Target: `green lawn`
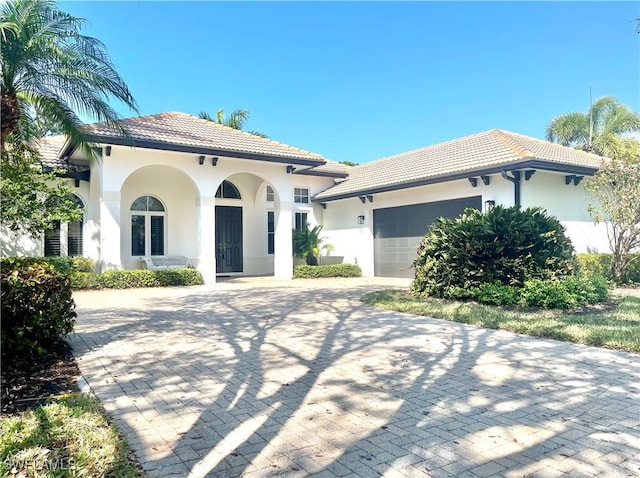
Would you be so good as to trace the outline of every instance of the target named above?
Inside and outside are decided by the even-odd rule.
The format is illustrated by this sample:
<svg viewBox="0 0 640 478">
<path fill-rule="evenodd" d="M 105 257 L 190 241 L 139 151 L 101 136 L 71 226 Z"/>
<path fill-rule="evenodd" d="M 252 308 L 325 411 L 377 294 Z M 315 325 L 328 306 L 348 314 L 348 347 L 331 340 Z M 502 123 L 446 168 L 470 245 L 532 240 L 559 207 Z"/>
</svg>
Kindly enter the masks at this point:
<svg viewBox="0 0 640 478">
<path fill-rule="evenodd" d="M 86 395 L 76 393 L 50 403 L 15 415 L 0 417 L 0 476 L 59 477 L 139 477 L 143 476 L 131 462 L 127 460 L 128 447 L 107 419 L 99 402 Z"/>
<path fill-rule="evenodd" d="M 362 299 L 365 303 L 390 310 L 431 317 L 489 328 L 505 330 L 537 337 L 542 337 L 632 352 L 640 354 L 640 290 L 628 289 L 618 289 L 613 295 L 614 299 L 607 304 L 579 311 L 542 310 L 508 308 L 488 306 L 470 302 L 451 301 L 433 298 L 414 298 L 408 291 L 390 290 L 376 292 L 365 295 Z"/>
</svg>

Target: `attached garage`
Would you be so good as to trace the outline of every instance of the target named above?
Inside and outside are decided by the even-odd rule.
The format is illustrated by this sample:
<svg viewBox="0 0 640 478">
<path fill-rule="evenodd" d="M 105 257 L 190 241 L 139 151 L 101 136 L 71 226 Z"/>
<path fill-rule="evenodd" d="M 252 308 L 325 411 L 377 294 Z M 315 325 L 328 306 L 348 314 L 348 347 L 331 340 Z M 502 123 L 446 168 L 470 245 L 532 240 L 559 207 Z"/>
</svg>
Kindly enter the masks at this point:
<svg viewBox="0 0 640 478">
<path fill-rule="evenodd" d="M 461 214 L 468 207 L 482 209 L 482 196 L 476 196 L 471 197 L 379 209 L 374 209 L 373 214 L 374 242 L 374 272 L 376 276 L 389 277 L 403 277 L 410 278 L 414 276 L 413 264 L 418 246 L 431 224 L 439 217 L 454 218 Z"/>
</svg>

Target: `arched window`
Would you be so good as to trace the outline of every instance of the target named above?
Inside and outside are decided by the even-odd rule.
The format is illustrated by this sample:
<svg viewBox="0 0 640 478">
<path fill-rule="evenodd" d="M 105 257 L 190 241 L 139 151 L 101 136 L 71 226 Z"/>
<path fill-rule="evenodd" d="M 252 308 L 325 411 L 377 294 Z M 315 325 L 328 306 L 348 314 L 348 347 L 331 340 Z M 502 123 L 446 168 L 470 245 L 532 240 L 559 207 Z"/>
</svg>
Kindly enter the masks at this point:
<svg viewBox="0 0 640 478">
<path fill-rule="evenodd" d="M 159 200 L 151 196 L 143 196 L 136 199 L 131 206 L 131 256 L 164 255 L 165 247 L 165 208 Z"/>
<path fill-rule="evenodd" d="M 230 181 L 224 180 L 218 188 L 215 195 L 216 198 L 235 199 L 241 199 L 241 196 L 236 186 L 232 183 Z"/>
<path fill-rule="evenodd" d="M 58 220 L 54 222 L 51 229 L 45 231 L 44 236 L 44 256 L 61 256 L 66 247 L 66 255 L 73 257 L 83 255 L 83 220 L 82 216 L 79 220 L 67 223 L 62 223 Z M 84 204 L 79 197 L 75 195 L 71 195 L 71 199 L 80 209 L 84 210 Z"/>
</svg>

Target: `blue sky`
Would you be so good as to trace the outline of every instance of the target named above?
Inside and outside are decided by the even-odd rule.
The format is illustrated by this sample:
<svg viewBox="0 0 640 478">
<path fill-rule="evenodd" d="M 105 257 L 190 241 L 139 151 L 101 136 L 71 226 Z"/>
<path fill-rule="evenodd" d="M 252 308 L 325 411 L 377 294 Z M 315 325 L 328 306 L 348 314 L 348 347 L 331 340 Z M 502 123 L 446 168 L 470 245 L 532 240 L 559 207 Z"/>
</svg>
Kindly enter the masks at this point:
<svg viewBox="0 0 640 478">
<path fill-rule="evenodd" d="M 640 35 L 636 33 L 634 19 L 640 17 L 640 2 L 263 2 L 60 2 L 59 8 L 91 22 L 85 32 L 102 40 L 138 102 L 141 115 L 175 110 L 196 115 L 201 109 L 213 113 L 219 108 L 252 110 L 247 128 L 264 132 L 273 139 L 318 153 L 338 161 L 363 162 L 494 128 L 499 128 L 543 139 L 546 124 L 557 114 L 588 110 L 590 86 L 595 98 L 612 94 L 636 111 L 640 111 Z M 123 116 L 132 116 L 127 109 L 117 108 Z"/>
</svg>

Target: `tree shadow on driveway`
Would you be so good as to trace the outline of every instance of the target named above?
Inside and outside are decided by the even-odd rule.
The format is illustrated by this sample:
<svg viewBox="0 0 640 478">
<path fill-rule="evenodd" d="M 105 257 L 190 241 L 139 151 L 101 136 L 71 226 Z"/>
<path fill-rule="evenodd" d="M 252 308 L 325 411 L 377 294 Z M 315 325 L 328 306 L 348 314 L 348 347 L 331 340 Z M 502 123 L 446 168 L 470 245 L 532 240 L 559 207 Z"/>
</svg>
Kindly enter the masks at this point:
<svg viewBox="0 0 640 478">
<path fill-rule="evenodd" d="M 117 306 L 107 307 L 117 292 L 93 293 L 79 299 L 77 336 L 72 341 L 82 373 L 118 424 L 151 476 L 307 476 L 315 473 L 324 476 L 429 476 L 550 475 L 561 473 L 640 473 L 639 403 L 640 357 L 553 341 L 531 339 L 512 334 L 375 309 L 362 304 L 358 299 L 372 287 L 331 288 L 263 287 L 232 290 L 149 290 Z"/>
</svg>

